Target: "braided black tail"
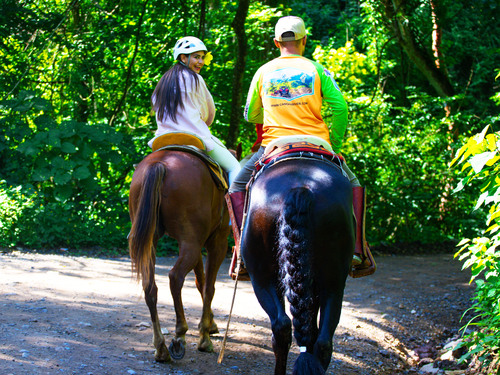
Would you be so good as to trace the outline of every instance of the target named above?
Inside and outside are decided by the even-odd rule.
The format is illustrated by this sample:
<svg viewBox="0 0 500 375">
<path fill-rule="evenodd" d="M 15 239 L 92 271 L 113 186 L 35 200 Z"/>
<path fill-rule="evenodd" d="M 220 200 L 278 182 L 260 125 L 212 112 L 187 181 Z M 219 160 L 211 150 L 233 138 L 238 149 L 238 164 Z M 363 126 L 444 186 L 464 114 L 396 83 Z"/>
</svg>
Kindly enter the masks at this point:
<svg viewBox="0 0 500 375">
<path fill-rule="evenodd" d="M 312 280 L 310 276 L 309 241 L 310 208 L 313 201 L 312 193 L 307 188 L 298 188 L 292 190 L 285 199 L 285 203 L 279 221 L 279 253 L 280 275 L 290 307 L 293 318 L 294 334 L 299 346 L 310 346 L 309 335 L 313 317 L 308 313 L 309 307 L 313 305 L 312 286 Z"/>
<path fill-rule="evenodd" d="M 310 247 L 311 229 L 311 212 L 314 196 L 310 190 L 304 187 L 292 189 L 285 199 L 284 206 L 278 223 L 279 233 L 278 243 L 279 253 L 280 275 L 285 294 L 290 304 L 290 310 L 293 317 L 294 335 L 298 345 L 301 349 L 301 353 L 294 366 L 294 374 L 324 374 L 324 370 L 319 362 L 312 354 L 305 352 L 306 348 L 312 350 L 314 344 L 313 340 L 316 336 L 317 330 L 315 321 L 316 317 L 312 309 L 315 303 L 314 299 L 311 251 Z"/>
</svg>

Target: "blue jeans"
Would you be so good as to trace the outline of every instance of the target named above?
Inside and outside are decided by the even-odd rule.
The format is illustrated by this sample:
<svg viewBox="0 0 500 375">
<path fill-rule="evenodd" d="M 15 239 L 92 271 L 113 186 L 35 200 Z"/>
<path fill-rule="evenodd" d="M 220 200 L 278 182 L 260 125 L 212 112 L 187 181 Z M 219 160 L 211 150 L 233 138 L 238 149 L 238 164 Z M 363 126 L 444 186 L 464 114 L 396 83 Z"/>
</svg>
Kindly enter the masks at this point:
<svg viewBox="0 0 500 375">
<path fill-rule="evenodd" d="M 233 181 L 229 188 L 229 193 L 240 192 L 246 190 L 246 186 L 250 179 L 252 174 L 255 169 L 255 162 L 263 155 L 265 148 L 261 146 L 258 151 L 252 155 L 252 156 L 246 163 L 242 168 L 239 173 Z"/>
</svg>

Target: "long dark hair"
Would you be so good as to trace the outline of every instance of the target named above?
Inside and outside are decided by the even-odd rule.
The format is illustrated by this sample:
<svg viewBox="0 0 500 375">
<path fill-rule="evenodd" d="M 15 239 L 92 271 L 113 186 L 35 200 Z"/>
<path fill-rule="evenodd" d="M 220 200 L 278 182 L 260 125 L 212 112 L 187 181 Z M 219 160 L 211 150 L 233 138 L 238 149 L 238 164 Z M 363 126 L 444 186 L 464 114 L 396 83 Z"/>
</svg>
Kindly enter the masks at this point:
<svg viewBox="0 0 500 375">
<path fill-rule="evenodd" d="M 165 121 L 169 118 L 177 124 L 176 116 L 179 109 L 184 109 L 180 79 L 182 78 L 183 83 L 186 87 L 186 82 L 183 72 L 188 72 L 193 78 L 197 89 L 199 82 L 198 74 L 193 71 L 179 61 L 162 76 L 155 89 L 151 98 L 153 111 L 154 110 L 157 114 L 158 119 Z"/>
</svg>

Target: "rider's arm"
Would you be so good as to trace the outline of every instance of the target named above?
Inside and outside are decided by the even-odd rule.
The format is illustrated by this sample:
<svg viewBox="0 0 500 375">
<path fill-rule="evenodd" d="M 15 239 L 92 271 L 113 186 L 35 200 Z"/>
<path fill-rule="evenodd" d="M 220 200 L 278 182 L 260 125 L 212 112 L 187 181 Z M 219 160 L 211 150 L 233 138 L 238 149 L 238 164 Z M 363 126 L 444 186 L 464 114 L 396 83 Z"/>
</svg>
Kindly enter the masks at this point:
<svg viewBox="0 0 500 375">
<path fill-rule="evenodd" d="M 199 78 L 198 85 L 195 89 L 191 90 L 187 93 L 190 98 L 195 106 L 198 110 L 200 114 L 200 118 L 205 122 L 207 126 L 211 125 L 214 119 L 215 115 L 215 106 L 213 98 L 207 87 L 205 81 L 200 75 Z"/>
<path fill-rule="evenodd" d="M 261 68 L 255 74 L 252 80 L 248 94 L 244 114 L 244 116 L 247 121 L 254 123 L 263 123 L 263 109 L 262 100 L 260 94 L 260 90 Z"/>
<path fill-rule="evenodd" d="M 208 126 L 210 126 L 213 122 L 215 115 L 215 106 L 213 98 L 207 88 L 207 94 L 208 92 L 207 99 L 207 104 L 209 113 L 208 116 L 207 120 L 205 121 Z"/>
<path fill-rule="evenodd" d="M 348 118 L 348 109 L 344 98 L 336 82 L 330 72 L 318 63 L 315 63 L 321 82 L 323 99 L 329 106 L 333 113 L 333 118 L 331 130 L 331 135 L 332 147 L 336 153 L 340 152 L 341 147 L 347 126 Z"/>
</svg>

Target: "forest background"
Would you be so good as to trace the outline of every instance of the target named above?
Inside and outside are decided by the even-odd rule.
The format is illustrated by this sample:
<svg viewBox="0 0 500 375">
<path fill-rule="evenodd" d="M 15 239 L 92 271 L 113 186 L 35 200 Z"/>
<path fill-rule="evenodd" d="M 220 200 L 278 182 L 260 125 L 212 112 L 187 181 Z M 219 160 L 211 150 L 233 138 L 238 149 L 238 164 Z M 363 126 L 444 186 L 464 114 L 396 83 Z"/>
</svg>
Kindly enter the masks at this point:
<svg viewBox="0 0 500 375">
<path fill-rule="evenodd" d="M 341 152 L 368 192 L 367 237 L 375 250 L 395 252 L 451 249 L 460 239 L 480 235 L 488 212 L 474 209 L 480 185 L 453 194 L 460 178 L 461 168 L 449 168 L 450 161 L 467 138 L 488 126 L 495 132 L 498 109 L 498 83 L 500 24 L 494 20 L 500 8 L 497 0 L 429 0 L 301 1 L 147 0 L 66 0 L 1 0 L 0 25 L 0 247 L 42 249 L 65 248 L 75 249 L 92 248 L 105 254 L 126 253 L 126 238 L 130 227 L 127 204 L 129 184 L 135 165 L 149 152 L 147 144 L 156 126 L 149 99 L 161 75 L 173 64 L 172 47 L 181 36 L 192 35 L 202 38 L 215 59 L 201 71 L 216 101 L 217 113 L 211 131 L 233 149 L 241 142 L 245 155 L 255 140 L 254 125 L 243 121 L 243 108 L 251 78 L 258 67 L 279 54 L 273 42 L 273 27 L 280 16 L 292 14 L 304 18 L 308 30 L 307 57 L 317 60 L 332 72 L 349 105 L 349 126 Z M 160 252 L 175 247 L 168 240 L 161 245 Z M 324 107 L 324 120 L 331 126 L 329 110 Z"/>
</svg>

